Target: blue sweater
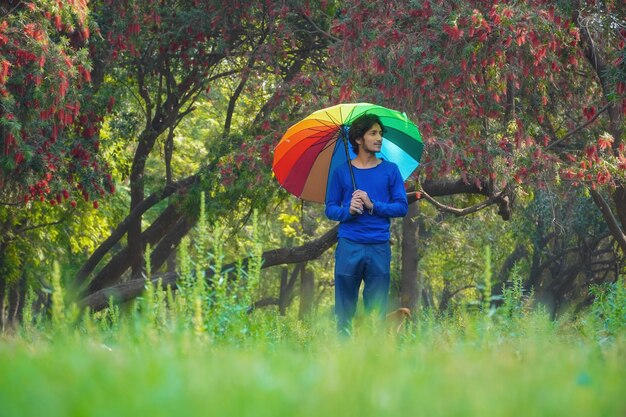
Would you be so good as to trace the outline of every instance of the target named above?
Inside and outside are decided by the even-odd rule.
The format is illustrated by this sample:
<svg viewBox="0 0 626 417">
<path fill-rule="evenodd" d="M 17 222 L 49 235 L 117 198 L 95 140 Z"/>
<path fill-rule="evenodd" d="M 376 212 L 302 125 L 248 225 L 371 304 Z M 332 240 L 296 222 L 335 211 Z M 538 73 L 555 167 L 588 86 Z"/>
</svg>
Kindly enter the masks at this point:
<svg viewBox="0 0 626 417">
<path fill-rule="evenodd" d="M 353 188 L 348 167 L 335 169 L 329 181 L 326 196 L 326 216 L 330 219 L 340 222 L 338 233 L 338 238 L 345 238 L 360 243 L 383 243 L 389 241 L 390 235 L 390 218 L 406 216 L 408 204 L 402 178 L 398 168 L 394 163 L 383 160 L 380 164 L 371 168 L 363 169 L 352 166 L 357 188 L 367 192 L 370 199 L 374 204 L 374 209 L 371 215 L 365 207 L 363 214 L 351 215 L 349 211 Z"/>
</svg>

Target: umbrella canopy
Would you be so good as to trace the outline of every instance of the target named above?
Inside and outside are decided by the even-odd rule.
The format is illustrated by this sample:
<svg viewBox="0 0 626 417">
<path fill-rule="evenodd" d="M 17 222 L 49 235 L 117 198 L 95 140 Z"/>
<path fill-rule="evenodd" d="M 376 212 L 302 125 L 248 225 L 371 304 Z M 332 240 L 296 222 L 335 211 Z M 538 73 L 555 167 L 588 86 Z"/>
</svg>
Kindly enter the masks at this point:
<svg viewBox="0 0 626 417">
<path fill-rule="evenodd" d="M 296 196 L 306 200 L 324 203 L 328 181 L 335 169 L 350 169 L 349 159 L 353 159 L 355 155 L 351 145 L 346 153 L 347 134 L 352 121 L 365 113 L 378 115 L 385 129 L 381 150 L 376 156 L 397 164 L 404 181 L 408 178 L 419 164 L 423 148 L 423 143 L 417 127 L 405 114 L 382 106 L 366 103 L 351 103 L 337 105 L 316 111 L 290 127 L 280 140 L 274 151 L 273 170 L 278 181 L 285 189 Z"/>
</svg>

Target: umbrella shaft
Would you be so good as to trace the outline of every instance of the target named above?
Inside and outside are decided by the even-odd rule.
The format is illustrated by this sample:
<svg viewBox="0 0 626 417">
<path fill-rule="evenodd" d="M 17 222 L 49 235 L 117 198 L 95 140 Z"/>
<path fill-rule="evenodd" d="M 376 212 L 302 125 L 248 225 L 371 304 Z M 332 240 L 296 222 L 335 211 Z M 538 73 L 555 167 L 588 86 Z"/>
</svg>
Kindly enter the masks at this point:
<svg viewBox="0 0 626 417">
<path fill-rule="evenodd" d="M 352 182 L 354 192 L 357 189 L 354 175 L 351 162 L 350 155 L 349 156 L 348 142 L 344 129 L 341 129 L 341 137 L 343 141 L 349 170 Z"/>
</svg>

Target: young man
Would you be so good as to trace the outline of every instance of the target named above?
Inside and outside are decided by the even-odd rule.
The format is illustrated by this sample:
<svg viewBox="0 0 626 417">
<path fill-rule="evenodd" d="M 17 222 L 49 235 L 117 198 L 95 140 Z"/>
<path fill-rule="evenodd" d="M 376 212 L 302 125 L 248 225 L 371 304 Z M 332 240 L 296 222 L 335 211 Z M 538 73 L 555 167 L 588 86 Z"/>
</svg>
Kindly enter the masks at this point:
<svg viewBox="0 0 626 417">
<path fill-rule="evenodd" d="M 330 179 L 326 197 L 326 216 L 332 220 L 339 221 L 338 240 L 335 256 L 335 310 L 339 334 L 350 335 L 351 325 L 356 309 L 360 284 L 364 282 L 363 300 L 366 312 L 376 311 L 383 319 L 386 310 L 390 279 L 391 250 L 389 245 L 390 231 L 390 218 L 406 216 L 408 206 L 407 200 L 402 178 L 398 168 L 394 163 L 379 158 L 375 155 L 381 149 L 384 126 L 376 115 L 366 114 L 354 120 L 349 131 L 349 140 L 357 156 L 350 162 L 356 186 L 355 191 L 348 167 L 336 169 Z"/>
</svg>

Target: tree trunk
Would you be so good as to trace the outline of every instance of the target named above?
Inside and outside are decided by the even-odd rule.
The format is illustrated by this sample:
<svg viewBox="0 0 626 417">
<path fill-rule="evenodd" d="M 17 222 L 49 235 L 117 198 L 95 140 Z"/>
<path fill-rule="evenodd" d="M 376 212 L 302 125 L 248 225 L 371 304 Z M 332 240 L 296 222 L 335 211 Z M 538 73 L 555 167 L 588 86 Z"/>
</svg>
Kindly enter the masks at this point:
<svg viewBox="0 0 626 417">
<path fill-rule="evenodd" d="M 16 319 L 18 323 L 22 323 L 26 297 L 27 289 L 27 281 L 23 268 L 22 271 L 22 275 L 19 282 L 19 285 L 16 286 L 18 291 L 18 296 L 21 301 L 20 302 L 16 314 Z"/>
<path fill-rule="evenodd" d="M 131 168 L 130 178 L 130 213 L 144 200 L 144 172 L 145 164 L 156 138 L 156 132 L 151 132 L 152 135 L 145 132 L 141 135 Z M 141 238 L 142 230 L 141 231 L 142 216 L 138 216 L 129 223 L 127 235 L 128 249 L 131 266 L 131 276 L 138 277 L 142 276 L 144 269 L 144 245 Z"/>
<path fill-rule="evenodd" d="M 172 227 L 168 227 L 164 233 L 167 233 L 159 242 L 152 252 L 150 258 L 152 270 L 154 272 L 159 270 L 170 256 L 176 249 L 182 240 L 184 236 L 186 236 L 195 224 L 196 221 L 183 215 L 181 219 Z"/>
<path fill-rule="evenodd" d="M 422 293 L 422 297 L 423 307 L 426 309 L 433 309 L 435 305 L 434 299 L 432 293 L 432 288 L 428 283 L 424 283 L 424 285 Z"/>
<path fill-rule="evenodd" d="M 299 312 L 298 316 L 300 320 L 303 320 L 310 316 L 313 310 L 313 306 L 315 290 L 315 284 L 314 273 L 312 269 L 304 267 L 301 273 L 300 300 Z"/>
<path fill-rule="evenodd" d="M 176 272 L 177 264 L 177 253 L 174 249 L 168 257 L 166 263 L 166 268 L 167 272 L 172 274 Z"/>
<path fill-rule="evenodd" d="M 622 227 L 621 227 L 623 231 L 626 231 L 626 186 L 622 185 L 618 185 L 613 195 L 613 199 L 615 204 L 617 215 Z M 624 254 L 626 255 L 626 251 Z"/>
<path fill-rule="evenodd" d="M 286 316 L 286 310 L 288 303 L 288 296 L 287 292 L 288 282 L 288 268 L 285 266 L 281 268 L 281 274 L 279 292 L 279 305 L 278 303 L 279 311 L 279 316 Z"/>
<path fill-rule="evenodd" d="M 408 212 L 402 221 L 402 267 L 400 287 L 400 299 L 401 307 L 409 308 L 412 312 L 417 310 L 421 286 L 418 282 L 420 281 L 418 273 L 418 267 L 419 257 L 417 244 L 419 235 L 419 224 L 417 218 L 419 214 L 419 203 L 409 204 Z"/>
<path fill-rule="evenodd" d="M 293 298 L 295 285 L 298 278 L 306 267 L 306 262 L 301 262 L 296 265 L 293 270 L 288 280 L 285 280 L 284 285 L 283 284 L 282 275 L 281 278 L 281 286 L 279 298 L 279 310 L 281 315 L 286 315 L 286 308 L 290 305 Z"/>
<path fill-rule="evenodd" d="M 74 281 L 77 286 L 81 286 L 103 258 L 119 241 L 128 232 L 128 228 L 130 224 L 143 215 L 146 211 L 178 190 L 193 185 L 198 181 L 198 175 L 196 174 L 175 183 L 169 184 L 158 192 L 154 193 L 144 200 L 130 212 L 130 213 L 116 228 L 111 234 L 94 252 L 87 261 L 81 268 L 77 274 Z"/>
<path fill-rule="evenodd" d="M 609 205 L 597 190 L 590 189 L 590 193 L 594 202 L 600 210 L 608 226 L 608 228 L 611 234 L 620 247 L 624 255 L 626 255 L 626 234 L 615 217 Z M 617 200 L 619 200 L 618 196 Z"/>
<path fill-rule="evenodd" d="M 524 245 L 518 244 L 514 250 L 507 258 L 503 264 L 499 272 L 497 282 L 499 283 L 503 283 L 509 280 L 511 272 L 516 263 L 522 259 L 526 258 L 528 255 L 528 251 Z"/>
<path fill-rule="evenodd" d="M 18 314 L 20 302 L 19 291 L 19 287 L 16 283 L 8 287 L 8 315 L 7 322 L 9 326 L 14 327 L 18 322 Z"/>
<path fill-rule="evenodd" d="M 86 292 L 88 294 L 105 288 L 118 282 L 124 273 L 131 265 L 133 255 L 127 246 L 112 258 L 95 277 L 90 284 Z M 181 217 L 176 211 L 175 207 L 170 204 L 155 221 L 142 235 L 142 251 L 146 244 L 154 245 L 162 239 L 164 235 L 174 227 Z"/>
<path fill-rule="evenodd" d="M 440 315 L 442 315 L 446 313 L 449 307 L 450 301 L 454 293 L 450 290 L 449 284 L 446 280 L 446 282 L 444 282 L 444 287 L 442 291 L 440 301 L 438 307 L 438 311 Z"/>
</svg>

